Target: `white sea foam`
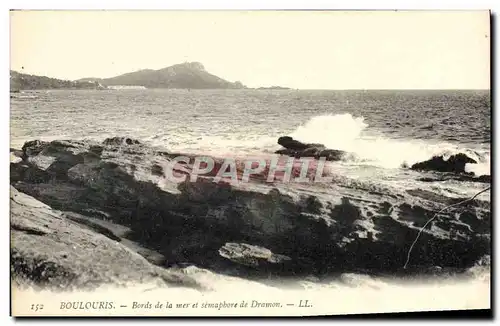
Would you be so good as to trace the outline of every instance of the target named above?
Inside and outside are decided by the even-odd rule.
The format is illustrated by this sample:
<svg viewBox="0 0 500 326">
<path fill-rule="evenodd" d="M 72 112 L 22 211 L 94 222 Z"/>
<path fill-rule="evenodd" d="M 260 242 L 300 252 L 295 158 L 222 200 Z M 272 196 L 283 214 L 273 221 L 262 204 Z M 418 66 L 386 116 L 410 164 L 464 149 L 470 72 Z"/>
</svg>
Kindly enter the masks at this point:
<svg viewBox="0 0 500 326">
<path fill-rule="evenodd" d="M 479 164 L 468 164 L 466 169 L 477 174 L 490 174 L 490 166 L 489 151 L 484 149 L 473 149 L 446 142 L 433 142 L 425 140 L 397 139 L 388 138 L 381 134 L 375 135 L 366 133 L 369 127 L 363 117 L 354 117 L 350 114 L 325 115 L 316 116 L 297 128 L 290 136 L 303 142 L 324 144 L 328 148 L 344 150 L 356 155 L 348 157 L 352 164 L 369 164 L 385 168 L 398 168 L 404 164 L 409 165 L 430 159 L 433 155 L 445 155 L 445 157 L 462 152 L 477 160 Z"/>
</svg>

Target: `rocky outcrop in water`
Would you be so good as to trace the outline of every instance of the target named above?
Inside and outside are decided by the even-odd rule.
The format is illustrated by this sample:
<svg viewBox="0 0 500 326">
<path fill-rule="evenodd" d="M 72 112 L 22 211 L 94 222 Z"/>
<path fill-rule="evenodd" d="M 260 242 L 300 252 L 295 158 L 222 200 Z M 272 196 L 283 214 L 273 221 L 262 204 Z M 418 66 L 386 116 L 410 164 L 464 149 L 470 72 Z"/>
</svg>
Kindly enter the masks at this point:
<svg viewBox="0 0 500 326">
<path fill-rule="evenodd" d="M 413 170 L 422 171 L 432 171 L 439 172 L 441 174 L 430 177 L 426 177 L 418 179 L 419 181 L 428 182 L 436 182 L 452 180 L 468 182 L 491 183 L 491 175 L 481 175 L 477 176 L 472 173 L 465 171 L 465 164 L 477 164 L 478 162 L 465 154 L 460 153 L 451 156 L 447 159 L 442 155 L 433 157 L 429 160 L 417 163 L 409 167 Z"/>
<path fill-rule="evenodd" d="M 401 273 L 409 247 L 424 223 L 442 208 L 462 199 L 453 199 L 416 189 L 402 192 L 357 182 L 343 182 L 338 178 L 335 184 L 317 185 L 322 191 L 310 191 L 302 184 L 267 182 L 265 178 L 256 178 L 234 185 L 214 180 L 213 174 L 200 175 L 194 183 L 188 179 L 193 172 L 194 157 L 187 155 L 189 162 L 172 163 L 177 154 L 154 148 L 130 138 L 115 138 L 102 141 L 30 141 L 23 146 L 22 153 L 13 151 L 11 164 L 12 206 L 12 255 L 11 266 L 15 275 L 40 283 L 47 282 L 84 285 L 108 281 L 115 277 L 126 280 L 150 277 L 165 280 L 172 275 L 161 272 L 173 266 L 194 265 L 217 272 L 259 277 L 271 274 L 283 276 L 319 275 L 360 270 L 369 273 Z M 441 213 L 424 233 L 413 250 L 410 265 L 416 271 L 435 266 L 458 269 L 470 267 L 481 257 L 490 253 L 490 203 L 478 198 L 466 205 Z M 19 196 L 44 203 L 38 209 L 17 203 Z M 189 176 L 184 182 L 176 183 L 167 178 L 169 166 L 177 176 Z"/>
<path fill-rule="evenodd" d="M 280 149 L 274 153 L 279 154 L 286 155 L 298 158 L 303 157 L 313 157 L 317 159 L 324 158 L 329 161 L 337 161 L 342 159 L 346 153 L 343 151 L 338 150 L 328 149 L 322 144 L 307 143 L 303 143 L 292 138 L 288 136 L 283 136 L 278 139 L 278 144 L 284 147 L 284 149 Z"/>
</svg>

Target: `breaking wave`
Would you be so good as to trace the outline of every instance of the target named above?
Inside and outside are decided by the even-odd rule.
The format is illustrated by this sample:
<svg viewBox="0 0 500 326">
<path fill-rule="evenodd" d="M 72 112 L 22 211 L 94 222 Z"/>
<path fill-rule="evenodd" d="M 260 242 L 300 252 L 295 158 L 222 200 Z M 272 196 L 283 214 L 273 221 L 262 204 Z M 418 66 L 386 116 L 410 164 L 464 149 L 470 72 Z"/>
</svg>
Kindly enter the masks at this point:
<svg viewBox="0 0 500 326">
<path fill-rule="evenodd" d="M 489 149 L 479 148 L 472 148 L 447 142 L 434 142 L 418 139 L 390 139 L 379 133 L 373 133 L 369 128 L 363 117 L 354 117 L 350 114 L 323 115 L 316 116 L 297 128 L 290 136 L 303 142 L 324 144 L 328 148 L 343 150 L 355 154 L 348 158 L 351 164 L 368 164 L 386 168 L 400 168 L 403 164 L 408 165 L 427 160 L 436 155 L 450 156 L 454 154 L 462 152 L 475 159 L 479 164 L 468 164 L 466 169 L 478 175 L 483 174 L 490 174 L 490 156 Z"/>
</svg>

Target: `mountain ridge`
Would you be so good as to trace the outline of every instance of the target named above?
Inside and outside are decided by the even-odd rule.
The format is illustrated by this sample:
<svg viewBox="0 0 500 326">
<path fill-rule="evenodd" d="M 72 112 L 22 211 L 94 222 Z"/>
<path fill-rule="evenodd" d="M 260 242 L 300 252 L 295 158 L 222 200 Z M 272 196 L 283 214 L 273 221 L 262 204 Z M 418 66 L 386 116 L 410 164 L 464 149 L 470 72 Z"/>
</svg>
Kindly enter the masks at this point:
<svg viewBox="0 0 500 326">
<path fill-rule="evenodd" d="M 269 90 L 288 90 L 292 88 L 278 86 L 262 87 L 254 88 L 246 86 L 239 81 L 231 82 L 208 72 L 202 63 L 198 62 L 185 62 L 159 69 L 142 69 L 125 73 L 112 77 L 105 78 L 93 77 L 87 77 L 74 80 L 59 79 L 45 76 L 22 73 L 14 70 L 10 70 L 10 90 L 15 92 L 22 90 L 59 89 L 111 89 L 120 86 L 138 86 L 144 88 L 175 89 L 246 89 Z"/>
<path fill-rule="evenodd" d="M 186 62 L 155 70 L 153 69 L 143 69 L 108 78 L 84 78 L 76 80 L 82 82 L 97 82 L 105 86 L 116 86 L 120 85 L 127 86 L 143 86 L 147 88 L 166 88 L 211 89 L 236 89 L 247 88 L 240 81 L 231 82 L 208 72 L 200 62 Z"/>
</svg>

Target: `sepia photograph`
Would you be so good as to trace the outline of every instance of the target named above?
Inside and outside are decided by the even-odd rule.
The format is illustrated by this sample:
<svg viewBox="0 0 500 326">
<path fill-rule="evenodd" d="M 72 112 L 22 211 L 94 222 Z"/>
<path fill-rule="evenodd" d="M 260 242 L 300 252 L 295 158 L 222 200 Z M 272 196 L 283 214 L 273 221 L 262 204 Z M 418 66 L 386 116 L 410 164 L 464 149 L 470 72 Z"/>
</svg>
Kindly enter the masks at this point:
<svg viewBox="0 0 500 326">
<path fill-rule="evenodd" d="M 487 10 L 10 10 L 10 259 L 11 315 L 15 317 L 131 317 L 332 316 L 463 311 L 491 317 L 492 210 L 491 183 L 492 102 L 491 97 L 491 12 Z"/>
</svg>

